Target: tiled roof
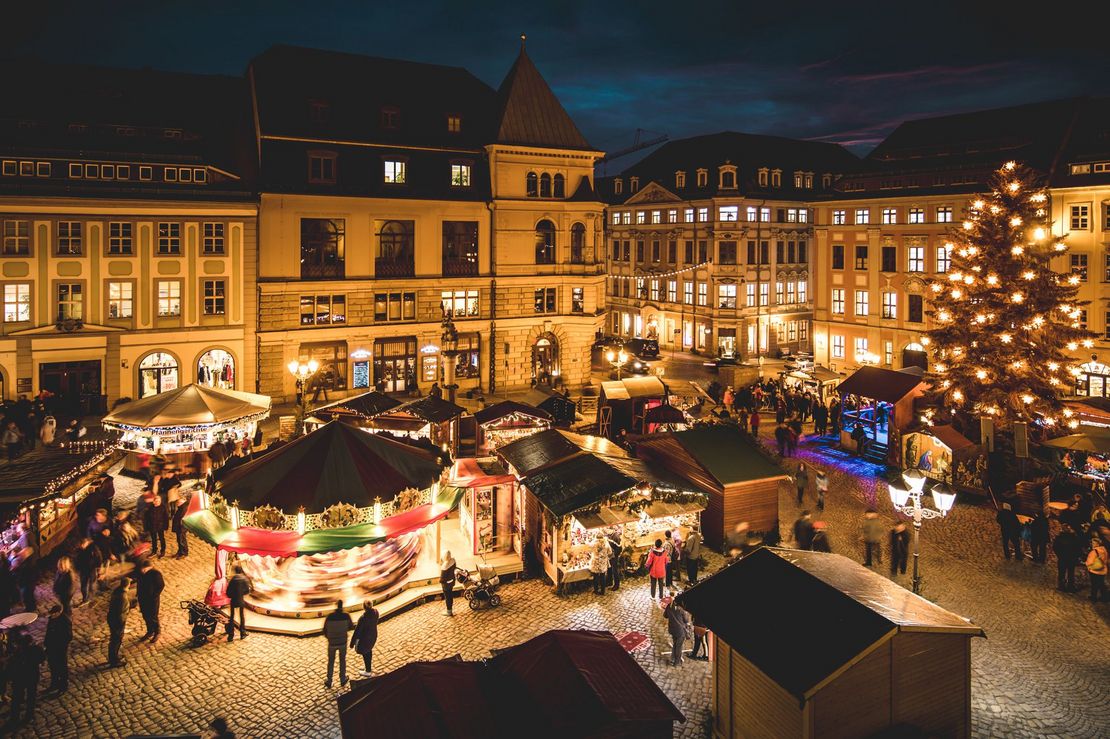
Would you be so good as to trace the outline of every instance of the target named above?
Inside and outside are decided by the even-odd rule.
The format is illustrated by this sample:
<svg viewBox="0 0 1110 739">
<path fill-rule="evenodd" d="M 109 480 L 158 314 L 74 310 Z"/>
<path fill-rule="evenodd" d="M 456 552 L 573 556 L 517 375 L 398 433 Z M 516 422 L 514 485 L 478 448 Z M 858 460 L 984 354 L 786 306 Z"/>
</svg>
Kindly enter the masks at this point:
<svg viewBox="0 0 1110 739">
<path fill-rule="evenodd" d="M 498 90 L 499 108 L 496 137 L 496 142 L 501 143 L 553 148 L 592 150 L 591 146 L 578 129 L 522 47 L 519 56 Z"/>
</svg>

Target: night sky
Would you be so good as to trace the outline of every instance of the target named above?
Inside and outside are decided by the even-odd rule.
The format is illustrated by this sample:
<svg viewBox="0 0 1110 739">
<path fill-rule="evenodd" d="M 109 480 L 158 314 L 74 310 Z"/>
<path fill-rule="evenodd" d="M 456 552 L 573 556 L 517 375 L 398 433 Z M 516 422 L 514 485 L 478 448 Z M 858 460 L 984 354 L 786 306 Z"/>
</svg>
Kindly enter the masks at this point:
<svg viewBox="0 0 1110 739">
<path fill-rule="evenodd" d="M 402 2 L 307 0 L 47 2 L 11 2 L 4 12 L 13 22 L 4 36 L 3 56 L 33 55 L 65 61 L 231 74 L 241 73 L 250 57 L 277 42 L 462 66 L 496 88 L 511 65 L 522 33 L 528 33 L 528 52 L 594 147 L 613 150 L 629 145 L 637 127 L 680 137 L 726 129 L 837 141 L 863 154 L 903 119 L 1078 95 L 1110 93 L 1104 46 L 1087 32 L 1078 7 L 1074 25 L 1052 29 L 1055 13 L 1042 7 L 1046 26 L 1037 34 L 1038 20 L 1009 3 L 997 15 L 979 3 L 885 3 L 611 2 L 541 2 L 537 0 L 406 0 Z M 614 162 L 613 171 L 632 163 L 631 157 Z"/>
</svg>

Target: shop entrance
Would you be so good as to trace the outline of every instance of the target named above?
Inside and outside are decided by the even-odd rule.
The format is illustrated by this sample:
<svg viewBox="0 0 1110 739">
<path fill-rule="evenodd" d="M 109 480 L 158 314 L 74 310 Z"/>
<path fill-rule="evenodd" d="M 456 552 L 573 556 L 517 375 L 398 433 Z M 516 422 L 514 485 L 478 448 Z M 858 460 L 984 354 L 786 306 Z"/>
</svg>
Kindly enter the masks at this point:
<svg viewBox="0 0 1110 739">
<path fill-rule="evenodd" d="M 56 362 L 40 364 L 39 387 L 58 396 L 76 412 L 86 415 L 106 412 L 105 398 L 101 393 L 101 362 L 96 360 L 73 362 Z"/>
<path fill-rule="evenodd" d="M 533 380 L 537 384 L 551 386 L 560 373 L 559 366 L 559 346 L 557 338 L 552 333 L 544 333 L 536 341 L 533 348 Z"/>
<path fill-rule="evenodd" d="M 417 385 L 416 372 L 417 350 L 417 342 L 415 337 L 400 337 L 390 339 L 376 340 L 374 346 L 374 369 L 375 381 L 382 392 L 403 392 L 416 389 Z"/>
<path fill-rule="evenodd" d="M 909 367 L 916 366 L 926 370 L 928 366 L 927 356 L 924 347 L 919 343 L 909 343 L 904 349 L 902 361 L 904 367 Z"/>
</svg>

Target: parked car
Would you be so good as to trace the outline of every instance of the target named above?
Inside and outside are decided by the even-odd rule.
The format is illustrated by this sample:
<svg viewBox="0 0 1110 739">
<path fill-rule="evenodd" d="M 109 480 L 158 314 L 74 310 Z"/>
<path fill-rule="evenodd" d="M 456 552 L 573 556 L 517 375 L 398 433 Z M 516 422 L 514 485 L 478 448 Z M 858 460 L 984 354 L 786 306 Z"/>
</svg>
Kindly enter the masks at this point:
<svg viewBox="0 0 1110 739">
<path fill-rule="evenodd" d="M 659 344 L 657 339 L 634 338 L 628 341 L 626 350 L 638 357 L 650 359 L 659 359 Z"/>
</svg>

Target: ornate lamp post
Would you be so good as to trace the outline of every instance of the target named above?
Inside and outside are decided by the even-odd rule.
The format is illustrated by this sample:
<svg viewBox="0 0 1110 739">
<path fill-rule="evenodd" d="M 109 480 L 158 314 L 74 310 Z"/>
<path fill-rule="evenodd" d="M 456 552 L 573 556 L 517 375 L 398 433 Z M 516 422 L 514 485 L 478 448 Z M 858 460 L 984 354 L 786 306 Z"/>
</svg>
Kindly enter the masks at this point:
<svg viewBox="0 0 1110 739">
<path fill-rule="evenodd" d="M 314 359 L 310 359 L 307 363 L 294 360 L 287 364 L 287 368 L 296 380 L 296 411 L 297 425 L 295 431 L 295 436 L 300 436 L 303 431 L 303 421 L 305 414 L 305 404 L 304 393 L 307 380 L 319 370 L 319 363 Z"/>
<path fill-rule="evenodd" d="M 445 311 L 445 316 L 442 324 L 443 330 L 441 337 L 441 353 L 445 359 L 445 388 L 448 393 L 448 401 L 455 403 L 458 386 L 456 382 L 456 367 L 458 355 L 458 331 L 454 325 L 450 312 Z"/>
<path fill-rule="evenodd" d="M 920 593 L 919 556 L 919 535 L 923 519 L 942 518 L 949 512 L 954 504 L 956 493 L 943 483 L 938 483 L 932 487 L 931 492 L 936 509 L 922 507 L 921 500 L 927 477 L 919 470 L 911 469 L 903 472 L 902 477 L 908 489 L 903 489 L 893 484 L 888 485 L 890 498 L 895 510 L 912 517 L 914 531 L 913 540 L 913 568 L 912 589 L 915 594 Z"/>
<path fill-rule="evenodd" d="M 629 360 L 629 356 L 626 352 L 622 350 L 615 352 L 611 350 L 606 353 L 606 358 L 609 363 L 613 365 L 617 375 L 617 380 L 621 380 L 621 371 L 623 367 Z"/>
</svg>

